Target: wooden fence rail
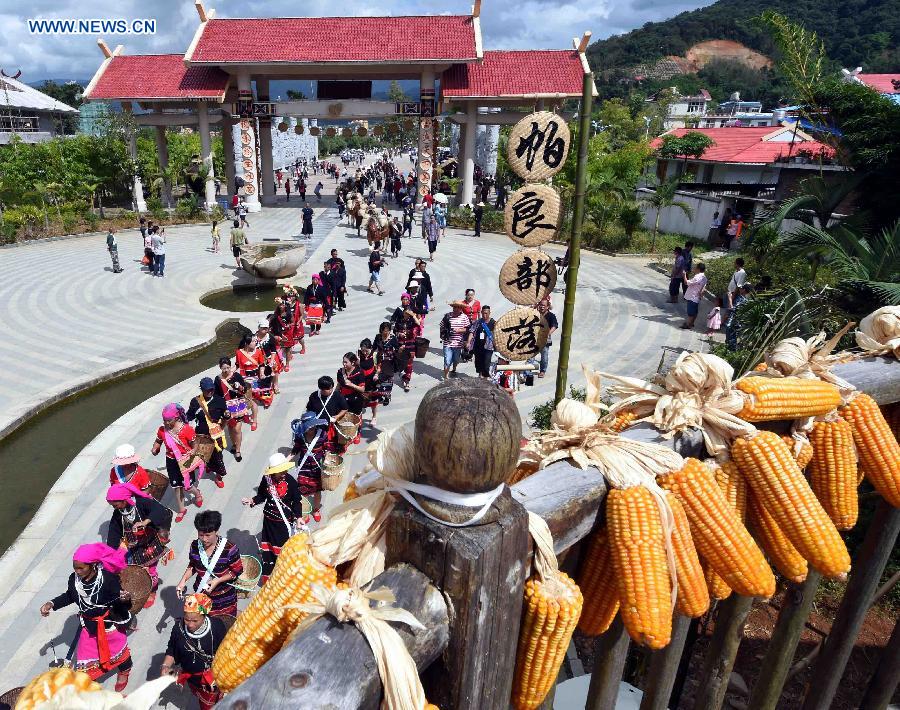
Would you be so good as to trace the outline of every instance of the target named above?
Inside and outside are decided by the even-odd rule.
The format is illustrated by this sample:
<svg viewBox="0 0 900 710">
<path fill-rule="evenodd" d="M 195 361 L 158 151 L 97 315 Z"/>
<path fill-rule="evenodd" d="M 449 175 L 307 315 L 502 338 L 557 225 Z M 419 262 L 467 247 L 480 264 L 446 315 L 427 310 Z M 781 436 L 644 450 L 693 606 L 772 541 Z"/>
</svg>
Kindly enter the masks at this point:
<svg viewBox="0 0 900 710">
<path fill-rule="evenodd" d="M 387 569 L 372 585 L 392 588 L 399 606 L 410 610 L 428 629 L 417 634 L 397 626 L 419 668 L 429 700 L 445 710 L 500 710 L 508 707 L 521 610 L 522 586 L 530 568 L 530 547 L 525 510 L 542 515 L 552 531 L 557 554 L 575 552 L 597 523 L 607 489 L 597 470 L 580 470 L 563 460 L 510 487 L 477 526 L 453 527 L 438 523 L 404 503 L 397 504 L 388 529 Z M 455 380 L 435 387 L 422 402 L 416 420 L 418 481 L 458 492 L 480 492 L 493 489 L 512 467 L 516 449 L 508 445 L 522 427 L 517 411 L 488 383 Z M 382 690 L 371 652 L 357 628 L 321 618 L 216 707 L 237 710 L 282 710 L 299 707 L 344 710 L 377 708 Z M 804 709 L 827 708 L 831 703 L 900 528 L 900 512 L 882 503 L 853 564 L 846 594 L 814 670 Z M 766 671 L 751 692 L 750 710 L 776 707 L 819 579 L 812 571 L 806 583 L 789 589 L 762 666 Z M 718 710 L 722 704 L 752 600 L 734 595 L 717 609 L 715 630 L 704 663 L 706 681 L 693 706 L 699 710 Z M 642 710 L 676 707 L 684 678 L 686 641 L 696 634 L 689 620 L 675 616 L 671 645 L 650 655 Z M 586 710 L 613 709 L 628 654 L 629 639 L 618 619 L 606 634 L 598 638 Z M 834 371 L 882 404 L 900 402 L 900 364 L 883 357 L 837 366 Z M 623 432 L 624 437 L 670 445 L 686 456 L 702 456 L 702 437 L 697 430 L 666 440 L 650 425 L 638 425 Z M 865 707 L 874 709 L 894 692 L 900 671 L 896 659 L 885 658 L 875 674 Z M 441 519 L 450 520 L 461 511 L 431 503 Z M 898 646 L 896 630 L 890 645 Z"/>
</svg>

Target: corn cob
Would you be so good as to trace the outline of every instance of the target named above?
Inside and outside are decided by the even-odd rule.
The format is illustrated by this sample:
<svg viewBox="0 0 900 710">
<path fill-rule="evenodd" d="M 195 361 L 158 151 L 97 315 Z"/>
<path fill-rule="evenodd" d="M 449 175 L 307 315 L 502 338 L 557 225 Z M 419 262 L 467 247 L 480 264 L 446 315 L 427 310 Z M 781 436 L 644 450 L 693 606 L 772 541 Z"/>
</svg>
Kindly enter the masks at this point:
<svg viewBox="0 0 900 710">
<path fill-rule="evenodd" d="M 671 586 L 660 512 L 653 494 L 642 485 L 621 490 L 614 489 L 609 492 L 607 500 L 607 524 L 614 569 L 621 607 L 622 622 L 633 640 L 652 649 L 662 648 L 670 642 L 672 621 Z"/>
<path fill-rule="evenodd" d="M 742 522 L 746 518 L 747 490 L 746 482 L 740 475 L 734 462 L 729 460 L 717 466 L 714 471 L 714 477 L 718 486 L 723 492 L 730 505 L 737 511 Z M 724 600 L 732 593 L 731 589 L 705 560 L 701 560 L 707 587 L 712 598 L 719 600 Z"/>
<path fill-rule="evenodd" d="M 849 530 L 856 524 L 858 513 L 857 479 L 858 473 L 852 428 L 846 420 L 838 417 L 833 421 L 816 421 L 810 434 L 814 452 L 809 467 L 809 479 L 813 491 L 832 521 L 839 530 Z"/>
<path fill-rule="evenodd" d="M 555 681 L 583 607 L 582 594 L 575 582 L 565 573 L 558 572 L 542 580 L 536 574 L 526 582 L 523 616 L 518 644 L 511 703 L 516 710 L 533 710 L 541 705 Z"/>
<path fill-rule="evenodd" d="M 614 432 L 618 433 L 628 428 L 633 423 L 636 418 L 636 413 L 625 411 L 617 414 L 610 425 L 610 429 Z"/>
<path fill-rule="evenodd" d="M 883 498 L 894 507 L 900 507 L 900 444 L 892 433 L 888 424 L 875 401 L 867 394 L 858 394 L 852 401 L 840 410 L 841 416 L 846 419 L 852 428 L 861 471 Z"/>
<path fill-rule="evenodd" d="M 577 628 L 586 636 L 596 636 L 602 634 L 609 628 L 619 609 L 619 600 L 607 530 L 601 527 L 592 536 L 582 562 L 578 580 L 578 584 L 584 597 L 584 607 Z"/>
<path fill-rule="evenodd" d="M 850 570 L 850 559 L 845 545 L 834 525 L 817 499 L 784 441 L 774 432 L 760 431 L 752 439 L 737 439 L 732 447 L 732 455 L 757 500 L 772 516 L 791 543 L 812 566 L 826 577 L 840 577 Z"/>
<path fill-rule="evenodd" d="M 709 609 L 710 599 L 704 576 L 690 531 L 689 524 L 682 505 L 674 495 L 668 495 L 667 500 L 674 518 L 674 529 L 672 535 L 678 585 L 676 607 L 678 613 L 691 618 L 699 617 Z"/>
<path fill-rule="evenodd" d="M 252 599 L 249 606 L 239 616 L 224 638 L 213 660 L 212 672 L 220 689 L 228 693 L 255 672 L 281 649 L 288 635 L 307 614 L 297 609 L 284 609 L 285 605 L 303 603 L 311 599 L 311 583 L 334 589 L 337 582 L 335 570 L 320 563 L 313 556 L 308 535 L 300 533 L 289 538 L 282 549 L 270 579 Z"/>
<path fill-rule="evenodd" d="M 775 378 L 756 376 L 750 376 L 737 381 L 734 386 L 749 396 L 746 401 L 743 408 L 737 415 L 743 419 L 752 422 L 791 419 L 824 415 L 840 405 L 842 401 L 838 388 L 831 384 L 817 379 L 805 379 L 793 377 Z"/>
<path fill-rule="evenodd" d="M 355 481 L 351 481 L 345 490 L 343 498 L 343 502 L 347 502 L 355 499 L 359 497 L 359 493 L 356 486 Z"/>
<path fill-rule="evenodd" d="M 757 540 L 779 573 L 792 582 L 799 583 L 806 579 L 808 568 L 807 562 L 785 536 L 770 513 L 751 495 L 749 504 L 751 527 Z"/>
<path fill-rule="evenodd" d="M 698 552 L 731 589 L 745 596 L 771 597 L 775 590 L 775 579 L 761 551 L 741 521 L 736 510 L 716 483 L 712 472 L 699 460 L 688 458 L 680 471 L 670 473 L 658 478 L 659 484 L 674 494 L 682 505 L 689 521 L 692 537 Z"/>
<path fill-rule="evenodd" d="M 63 688 L 69 686 L 74 686 L 78 692 L 89 692 L 102 690 L 102 686 L 98 683 L 91 680 L 88 674 L 84 672 L 65 667 L 58 667 L 45 671 L 34 678 L 23 688 L 16 701 L 15 708 L 23 710 L 30 710 L 50 700 Z"/>
<path fill-rule="evenodd" d="M 813 456 L 813 448 L 808 439 L 804 439 L 798 450 L 797 441 L 793 436 L 787 435 L 783 435 L 781 438 L 788 446 L 797 463 L 801 470 L 805 470 Z"/>
<path fill-rule="evenodd" d="M 768 368 L 768 364 L 764 361 L 759 363 L 753 368 L 753 372 L 766 372 Z"/>
</svg>

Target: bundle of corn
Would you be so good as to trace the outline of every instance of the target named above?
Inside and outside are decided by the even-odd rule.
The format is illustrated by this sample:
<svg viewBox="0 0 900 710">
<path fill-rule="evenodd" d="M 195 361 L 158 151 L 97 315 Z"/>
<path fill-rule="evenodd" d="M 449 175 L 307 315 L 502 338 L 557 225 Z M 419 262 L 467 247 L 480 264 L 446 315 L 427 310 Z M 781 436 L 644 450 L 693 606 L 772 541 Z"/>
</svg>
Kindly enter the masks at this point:
<svg viewBox="0 0 900 710">
<path fill-rule="evenodd" d="M 416 666 L 399 634 L 388 622 L 402 623 L 415 630 L 425 630 L 424 626 L 407 610 L 393 606 L 395 599 L 392 592 L 385 587 L 373 590 L 362 590 L 357 587 L 343 585 L 339 588 L 330 588 L 313 583 L 307 599 L 291 606 L 296 607 L 303 619 L 290 636 L 304 632 L 321 616 L 328 614 L 341 623 L 352 623 L 360 630 L 372 650 L 383 687 L 382 710 L 427 710 L 430 706 L 425 697 Z"/>
<path fill-rule="evenodd" d="M 850 425 L 859 459 L 859 468 L 864 476 L 890 505 L 900 508 L 900 445 L 877 404 L 869 395 L 860 393 L 838 411 Z"/>
<path fill-rule="evenodd" d="M 778 435 L 767 431 L 760 431 L 754 437 L 737 439 L 732 446 L 732 455 L 755 498 L 772 516 L 789 541 L 810 564 L 826 577 L 843 578 L 850 568 L 850 559 L 846 547 L 835 526 L 814 494 L 787 445 Z M 786 403 L 784 407 L 794 407 L 794 404 Z M 816 382 L 810 379 L 803 382 Z"/>
<path fill-rule="evenodd" d="M 573 633 L 581 615 L 583 604 L 582 593 L 571 578 L 559 570 L 549 529 L 539 516 L 529 513 L 529 528 L 535 543 L 534 556 L 534 574 L 526 581 L 521 628 L 517 648 L 511 703 L 515 710 L 534 710 L 540 706 L 554 684 Z"/>
<path fill-rule="evenodd" d="M 689 457 L 680 469 L 673 469 L 658 478 L 660 485 L 674 495 L 684 507 L 694 542 L 700 555 L 729 588 L 745 596 L 771 597 L 775 590 L 774 577 L 759 548 L 742 522 L 735 506 L 730 503 L 715 479 L 713 472 L 701 461 Z"/>
<path fill-rule="evenodd" d="M 146 683 L 129 693 L 127 697 L 115 692 L 104 690 L 101 685 L 91 680 L 86 673 L 63 667 L 50 669 L 33 678 L 23 689 L 19 695 L 15 706 L 16 710 L 147 710 L 155 704 L 163 690 L 176 680 L 173 676 L 165 676 Z"/>
<path fill-rule="evenodd" d="M 814 422 L 809 438 L 812 444 L 812 456 L 809 463 L 809 479 L 813 491 L 838 530 L 850 530 L 856 523 L 858 515 L 858 494 L 857 458 L 853 436 L 853 429 L 847 421 L 835 414 Z"/>
<path fill-rule="evenodd" d="M 356 499 L 337 507 L 328 523 L 310 535 L 304 532 L 292 536 L 282 548 L 271 577 L 237 619 L 226 635 L 214 658 L 212 669 L 218 685 L 225 693 L 232 690 L 254 673 L 280 649 L 291 632 L 306 615 L 297 605 L 311 599 L 313 585 L 333 589 L 337 583 L 336 566 L 358 558 L 362 552 L 375 545 L 373 539 L 381 535 L 392 500 L 389 495 L 379 491 Z"/>
<path fill-rule="evenodd" d="M 747 487 L 746 482 L 740 474 L 735 463 L 729 460 L 718 463 L 713 459 L 705 461 L 707 466 L 711 468 L 717 485 L 723 493 L 730 506 L 737 512 L 742 524 L 745 520 L 747 507 Z M 717 574 L 706 560 L 702 560 L 705 578 L 710 596 L 717 600 L 725 600 L 733 591 L 722 578 Z"/>
</svg>

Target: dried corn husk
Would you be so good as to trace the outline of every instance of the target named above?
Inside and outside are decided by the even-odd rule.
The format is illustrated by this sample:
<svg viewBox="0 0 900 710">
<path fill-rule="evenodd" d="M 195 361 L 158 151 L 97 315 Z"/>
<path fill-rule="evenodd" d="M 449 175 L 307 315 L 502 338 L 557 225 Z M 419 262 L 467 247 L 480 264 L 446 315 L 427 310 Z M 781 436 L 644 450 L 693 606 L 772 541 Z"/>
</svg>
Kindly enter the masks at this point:
<svg viewBox="0 0 900 710">
<path fill-rule="evenodd" d="M 424 630 L 424 626 L 407 610 L 391 606 L 395 601 L 393 593 L 384 587 L 371 591 L 365 591 L 355 587 L 330 590 L 318 585 L 312 585 L 312 593 L 316 601 L 293 605 L 308 614 L 288 638 L 288 642 L 308 628 L 321 616 L 327 613 L 341 623 L 354 623 L 363 634 L 371 648 L 378 668 L 384 691 L 383 710 L 422 710 L 427 703 L 415 663 L 401 637 L 387 622 L 403 623 L 415 630 Z"/>
<path fill-rule="evenodd" d="M 876 310 L 861 320 L 859 327 L 855 334 L 857 345 L 864 350 L 866 355 L 877 355 L 891 353 L 900 360 L 900 306 L 886 306 Z"/>
<path fill-rule="evenodd" d="M 780 340 L 766 357 L 767 370 L 761 375 L 770 376 L 798 377 L 808 379 L 818 379 L 836 385 L 845 400 L 855 392 L 855 386 L 831 372 L 833 365 L 854 359 L 849 353 L 831 354 L 834 348 L 842 337 L 855 324 L 851 322 L 846 325 L 831 338 L 827 340 L 824 331 L 809 339 L 794 337 Z"/>
<path fill-rule="evenodd" d="M 35 710 L 148 710 L 156 703 L 164 689 L 175 681 L 175 677 L 167 675 L 146 683 L 129 693 L 127 697 L 117 692 L 105 690 L 87 691 L 79 691 L 73 686 L 62 687 L 51 699 L 35 705 Z"/>
</svg>

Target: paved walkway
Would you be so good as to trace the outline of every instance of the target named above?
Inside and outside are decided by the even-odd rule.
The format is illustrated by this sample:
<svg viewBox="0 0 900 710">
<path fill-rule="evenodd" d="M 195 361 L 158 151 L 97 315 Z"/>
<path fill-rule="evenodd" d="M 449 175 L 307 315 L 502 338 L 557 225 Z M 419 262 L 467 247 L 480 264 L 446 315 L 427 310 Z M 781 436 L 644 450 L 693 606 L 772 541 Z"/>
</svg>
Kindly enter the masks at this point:
<svg viewBox="0 0 900 710">
<path fill-rule="evenodd" d="M 7 276 L 0 290 L 7 299 L 13 337 L 3 338 L 0 354 L 8 365 L 2 376 L 19 385 L 35 380 L 33 388 L 3 387 L 4 409 L 23 411 L 59 389 L 210 338 L 214 325 L 229 315 L 199 306 L 199 294 L 230 283 L 236 278 L 227 256 L 207 253 L 208 226 L 169 229 L 169 263 L 165 280 L 142 275 L 134 261 L 140 254 L 139 236 L 120 233 L 120 253 L 128 269 L 121 276 L 101 271 L 108 264 L 102 237 L 90 237 L 0 251 L 0 267 Z M 15 687 L 47 667 L 51 640 L 64 656 L 78 625 L 70 608 L 42 621 L 36 609 L 64 589 L 75 545 L 97 539 L 105 532 L 111 510 L 103 498 L 109 459 L 118 443 L 133 442 L 147 466 L 163 465 L 162 457 L 151 458 L 149 452 L 163 403 L 188 400 L 195 392 L 198 376 L 154 397 L 112 423 L 72 461 L 25 532 L 0 561 L 0 577 L 6 581 L 0 596 L 0 642 L 7 651 L 0 663 L 0 692 Z M 361 338 L 372 337 L 396 305 L 414 257 L 427 253 L 421 239 L 404 240 L 402 255 L 382 272 L 386 296 L 366 293 L 368 244 L 345 226 L 335 226 L 309 257 L 312 265 L 320 263 L 334 246 L 348 262 L 349 310 L 338 314 L 321 336 L 308 341 L 309 349 L 281 379 L 281 392 L 270 409 L 262 412 L 259 431 L 246 434 L 241 464 L 226 456 L 229 473 L 225 490 L 219 490 L 204 480 L 205 508 L 222 511 L 226 534 L 248 554 L 255 550 L 254 536 L 261 527 L 260 511 L 242 508 L 239 501 L 257 485 L 268 454 L 290 446 L 290 420 L 300 415 L 318 376 L 337 371 L 344 351 L 355 350 Z M 573 384 L 581 384 L 578 363 L 641 376 L 655 370 L 663 346 L 699 347 L 698 335 L 677 329 L 682 317 L 664 304 L 666 282 L 643 262 L 588 254 L 583 257 L 570 372 Z M 428 357 L 417 361 L 410 394 L 396 387 L 392 405 L 379 411 L 379 427 L 390 428 L 412 419 L 423 394 L 441 378 L 437 328 L 443 304 L 470 286 L 500 315 L 508 308 L 498 293 L 497 272 L 512 248 L 506 237 L 450 230 L 430 267 L 439 310 L 428 319 L 425 335 L 433 342 Z M 184 568 L 187 547 L 193 536 L 193 512 L 172 532 L 176 561 L 161 571 L 162 589 L 155 607 L 140 614 L 140 629 L 130 637 L 135 665 L 132 684 L 155 676 L 174 617 L 181 615 L 173 587 Z M 291 209 L 273 208 L 251 217 L 251 237 L 283 236 L 299 223 L 292 199 Z M 516 396 L 523 415 L 553 396 L 555 364 L 547 377 Z M 166 707 L 196 707 L 188 693 L 169 689 Z M 362 468 L 364 455 L 348 456 L 350 474 Z M 14 345 L 42 342 L 23 359 Z M 325 495 L 326 510 L 343 496 L 340 490 Z M 255 323 L 257 314 L 237 314 L 247 326 Z M 379 431 L 366 425 L 363 438 L 372 440 Z M 555 296 L 556 311 L 561 315 L 562 294 Z M 461 366 L 462 376 L 471 376 L 472 365 Z M 124 331 L 133 341 L 127 345 L 119 335 Z"/>
</svg>

